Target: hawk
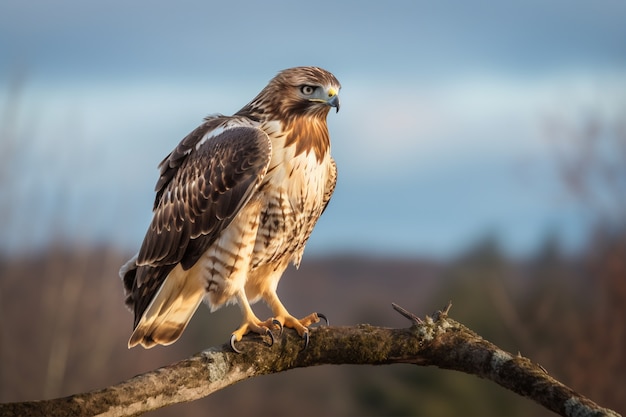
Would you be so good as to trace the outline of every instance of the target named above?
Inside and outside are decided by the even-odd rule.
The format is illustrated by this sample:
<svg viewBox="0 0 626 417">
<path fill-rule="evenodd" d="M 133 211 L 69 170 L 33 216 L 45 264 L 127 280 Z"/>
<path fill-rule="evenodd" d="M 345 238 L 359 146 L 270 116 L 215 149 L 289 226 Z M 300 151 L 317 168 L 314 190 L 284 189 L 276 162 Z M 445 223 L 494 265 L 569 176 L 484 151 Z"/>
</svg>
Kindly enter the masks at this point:
<svg viewBox="0 0 626 417">
<path fill-rule="evenodd" d="M 126 304 L 134 314 L 134 329 L 128 343 L 129 348 L 139 345 L 149 349 L 157 344 L 169 345 L 179 338 L 203 299 L 213 311 L 227 304 L 239 304 L 243 317 L 241 325 L 231 334 L 230 345 L 238 352 L 234 344 L 249 332 L 272 335 L 271 329 L 294 328 L 308 345 L 308 327 L 325 317 L 315 312 L 299 320 L 288 312 L 277 295 L 278 282 L 289 263 L 299 266 L 306 243 L 318 219 L 327 206 L 336 184 L 336 164 L 330 153 L 330 139 L 326 119 L 331 107 L 339 111 L 340 84 L 332 73 L 317 67 L 297 67 L 280 71 L 253 100 L 232 116 L 212 115 L 182 140 L 174 150 L 161 162 L 151 223 L 138 253 L 121 268 L 120 273 L 125 288 Z M 273 317 L 262 322 L 254 313 L 250 306 L 262 299 L 272 311 Z"/>
</svg>

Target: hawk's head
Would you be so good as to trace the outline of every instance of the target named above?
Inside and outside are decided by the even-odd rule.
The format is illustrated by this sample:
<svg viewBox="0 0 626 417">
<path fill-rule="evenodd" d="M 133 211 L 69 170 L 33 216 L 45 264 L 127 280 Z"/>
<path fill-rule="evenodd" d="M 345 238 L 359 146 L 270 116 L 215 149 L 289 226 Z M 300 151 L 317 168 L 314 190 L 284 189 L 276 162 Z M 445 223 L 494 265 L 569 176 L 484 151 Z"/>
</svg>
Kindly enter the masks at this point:
<svg viewBox="0 0 626 417">
<path fill-rule="evenodd" d="M 341 87 L 334 75 L 327 71 L 318 67 L 297 67 L 284 70 L 278 73 L 259 94 L 254 100 L 240 111 L 252 114 L 256 116 L 260 115 L 266 119 L 279 119 L 284 120 L 306 115 L 325 119 L 331 107 L 335 107 L 338 112 L 340 105 L 338 93 Z"/>
</svg>

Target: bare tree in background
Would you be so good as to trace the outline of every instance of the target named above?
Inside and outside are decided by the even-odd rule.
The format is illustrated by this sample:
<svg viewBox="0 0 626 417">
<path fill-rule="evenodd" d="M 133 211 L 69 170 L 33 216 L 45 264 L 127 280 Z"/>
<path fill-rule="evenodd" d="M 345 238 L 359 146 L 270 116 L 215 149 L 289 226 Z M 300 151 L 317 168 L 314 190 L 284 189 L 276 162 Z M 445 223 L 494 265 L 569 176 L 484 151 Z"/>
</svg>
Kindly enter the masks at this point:
<svg viewBox="0 0 626 417">
<path fill-rule="evenodd" d="M 11 164 L 15 159 L 15 155 L 18 139 L 19 117 L 20 113 L 22 92 L 25 76 L 18 74 L 8 84 L 7 95 L 1 109 L 0 118 L 0 191 L 2 198 L 0 198 L 0 226 L 6 226 L 7 220 L 11 219 L 11 212 L 12 208 L 10 198 L 13 192 L 9 178 L 11 170 Z"/>
<path fill-rule="evenodd" d="M 11 220 L 13 207 L 11 204 L 11 197 L 15 194 L 8 177 L 11 170 L 11 163 L 14 159 L 14 155 L 17 144 L 18 117 L 19 115 L 21 92 L 23 86 L 24 76 L 17 75 L 8 85 L 7 95 L 0 111 L 0 229 L 7 230 Z M 3 298 L 2 283 L 0 283 L 0 336 L 7 333 L 6 329 L 7 325 L 6 321 L 8 316 L 5 312 L 5 307 Z M 0 337 L 0 359 L 5 359 L 9 346 L 6 337 Z M 6 271 L 4 265 L 0 264 L 0 276 L 5 276 L 10 271 Z M 5 377 L 2 369 L 7 367 L 0 367 L 0 387 L 2 386 Z"/>
<path fill-rule="evenodd" d="M 101 321 L 102 312 L 109 303 L 108 293 L 122 295 L 114 273 L 123 257 L 112 248 L 83 248 L 64 240 L 60 218 L 67 205 L 66 193 L 71 190 L 71 184 L 54 184 L 53 194 L 59 196 L 47 213 L 41 207 L 42 178 L 71 168 L 64 156 L 50 152 L 49 165 L 42 166 L 36 162 L 38 155 L 49 151 L 48 147 L 37 148 L 37 113 L 25 110 L 24 95 L 27 79 L 26 72 L 16 70 L 7 83 L 6 96 L 0 98 L 0 228 L 4 246 L 0 248 L 0 400 L 7 400 L 17 393 L 47 398 L 61 395 L 67 383 L 67 373 L 73 367 L 71 361 L 82 355 L 96 357 L 82 363 L 80 372 L 84 375 L 102 373 L 102 369 L 112 356 L 111 340 L 107 336 L 117 326 L 115 322 Z M 31 247 L 33 234 L 42 224 L 51 241 L 44 250 Z M 79 331 L 84 337 L 84 343 L 76 344 L 76 335 Z M 36 226 L 32 219 L 38 217 L 40 226 Z M 88 164 L 90 160 L 86 158 L 79 163 Z M 19 250 L 11 249 L 15 242 Z M 26 351 L 30 360 L 24 360 Z M 18 165 L 27 165 L 30 170 Z"/>
<path fill-rule="evenodd" d="M 623 378 L 626 373 L 626 334 L 624 323 L 626 315 L 626 113 L 620 118 L 608 120 L 600 114 L 591 114 L 573 121 L 558 117 L 551 118 L 546 125 L 547 133 L 556 161 L 555 166 L 561 177 L 567 197 L 582 209 L 593 227 L 586 245 L 575 259 L 564 260 L 556 245 L 550 244 L 541 250 L 534 270 L 529 271 L 536 283 L 535 290 L 525 302 L 527 310 L 524 317 L 532 317 L 534 340 L 544 340 L 546 348 L 537 359 L 542 363 L 550 363 L 556 375 L 569 382 L 572 386 L 617 409 L 626 409 L 626 402 L 620 389 L 615 388 L 613 375 Z M 554 317 L 566 324 L 555 333 Z M 557 357 L 561 351 L 569 351 L 567 359 Z"/>
<path fill-rule="evenodd" d="M 547 137 L 553 148 L 557 167 L 567 192 L 595 221 L 599 228 L 608 229 L 604 232 L 623 234 L 626 229 L 626 111 L 623 116 L 614 120 L 607 120 L 600 114 L 593 113 L 571 122 L 554 116 L 546 123 Z"/>
</svg>

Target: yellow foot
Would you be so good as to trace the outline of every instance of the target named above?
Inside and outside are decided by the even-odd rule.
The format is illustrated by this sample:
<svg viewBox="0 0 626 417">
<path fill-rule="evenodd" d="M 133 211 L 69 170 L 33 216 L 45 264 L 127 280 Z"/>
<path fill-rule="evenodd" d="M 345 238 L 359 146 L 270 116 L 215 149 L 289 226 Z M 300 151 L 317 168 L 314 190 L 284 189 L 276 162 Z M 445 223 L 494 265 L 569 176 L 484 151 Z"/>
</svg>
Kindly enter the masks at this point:
<svg viewBox="0 0 626 417">
<path fill-rule="evenodd" d="M 266 324 L 271 324 L 280 327 L 280 333 L 282 335 L 283 327 L 292 328 L 296 330 L 301 337 L 305 339 L 305 345 L 302 350 L 306 349 L 309 343 L 309 331 L 308 327 L 319 322 L 321 318 L 325 320 L 327 325 L 330 323 L 325 315 L 316 313 L 313 313 L 301 319 L 298 319 L 290 315 L 278 316 L 263 323 Z"/>
<path fill-rule="evenodd" d="M 269 325 L 266 325 L 267 322 L 262 322 L 256 323 L 252 321 L 246 321 L 236 330 L 232 333 L 230 341 L 230 345 L 233 350 L 238 353 L 243 353 L 235 347 L 235 343 L 241 341 L 244 335 L 251 332 L 257 333 L 261 335 L 269 335 L 271 340 L 270 346 L 273 345 L 275 340 Z"/>
</svg>

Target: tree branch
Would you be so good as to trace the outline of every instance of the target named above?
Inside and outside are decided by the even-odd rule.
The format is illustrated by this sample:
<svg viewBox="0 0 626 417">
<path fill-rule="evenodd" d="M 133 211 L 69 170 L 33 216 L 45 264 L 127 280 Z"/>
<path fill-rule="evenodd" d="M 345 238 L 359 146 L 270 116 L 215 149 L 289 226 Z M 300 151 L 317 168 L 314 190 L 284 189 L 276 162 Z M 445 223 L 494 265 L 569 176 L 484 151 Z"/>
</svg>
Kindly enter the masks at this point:
<svg viewBox="0 0 626 417">
<path fill-rule="evenodd" d="M 0 416 L 38 415 L 57 416 L 75 415 L 88 416 L 135 416 L 172 404 L 200 399 L 216 391 L 248 378 L 285 371 L 290 369 L 327 364 L 381 364 L 404 363 L 455 370 L 488 379 L 518 394 L 529 398 L 562 416 L 619 416 L 616 412 L 601 407 L 549 376 L 542 367 L 519 355 L 509 354 L 448 317 L 449 305 L 432 317 L 420 318 L 394 304 L 393 308 L 412 321 L 412 327 L 404 329 L 393 329 L 362 325 L 351 327 L 321 327 L 312 329 L 308 349 L 301 351 L 303 342 L 295 332 L 287 330 L 276 341 L 274 346 L 268 347 L 269 337 L 247 337 L 239 344 L 242 354 L 233 353 L 228 345 L 210 348 L 182 361 L 135 377 L 116 385 L 99 390 L 51 400 L 0 404 Z"/>
</svg>

